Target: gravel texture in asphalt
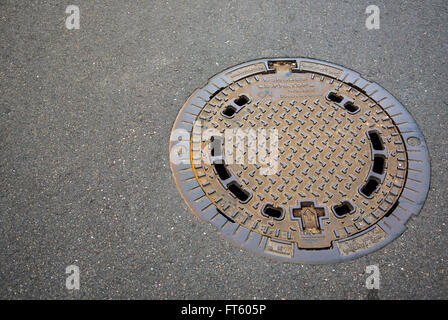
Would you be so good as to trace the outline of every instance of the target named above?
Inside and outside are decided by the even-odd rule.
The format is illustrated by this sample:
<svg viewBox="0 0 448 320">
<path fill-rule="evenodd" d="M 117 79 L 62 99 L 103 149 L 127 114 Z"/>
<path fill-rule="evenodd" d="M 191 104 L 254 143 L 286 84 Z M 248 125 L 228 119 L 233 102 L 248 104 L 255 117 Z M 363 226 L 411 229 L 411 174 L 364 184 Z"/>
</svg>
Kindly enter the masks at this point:
<svg viewBox="0 0 448 320">
<path fill-rule="evenodd" d="M 162 1 L 0 1 L 0 298 L 51 298 L 242 299 L 306 299 L 367 299 L 365 266 L 377 264 L 381 273 L 379 299 L 410 299 L 448 298 L 447 261 L 448 154 L 447 33 L 448 5 L 446 1 Z M 215 74 L 226 68 L 252 59 L 285 56 L 304 56 L 340 64 L 383 86 L 403 103 L 417 121 L 429 147 L 432 170 L 430 193 L 421 214 L 410 221 L 404 234 L 382 250 L 350 262 L 327 265 L 302 265 L 281 263 L 247 253 L 223 240 L 211 225 L 201 223 L 188 209 L 177 190 L 169 168 L 169 135 L 175 117 L 188 96 Z M 80 30 L 69 30 L 65 27 L 66 9 L 69 3 L 80 7 Z M 67 290 L 65 268 L 73 264 L 80 267 L 80 290 Z M 380 9 L 380 30 L 366 29 L 366 6 L 376 4 Z"/>
</svg>

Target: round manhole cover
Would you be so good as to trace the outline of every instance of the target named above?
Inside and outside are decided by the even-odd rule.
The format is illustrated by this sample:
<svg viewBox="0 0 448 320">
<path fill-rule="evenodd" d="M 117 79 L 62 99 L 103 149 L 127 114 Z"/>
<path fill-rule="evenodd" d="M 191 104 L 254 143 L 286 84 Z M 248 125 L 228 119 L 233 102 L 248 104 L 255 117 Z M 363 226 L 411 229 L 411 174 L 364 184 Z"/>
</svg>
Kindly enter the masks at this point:
<svg viewBox="0 0 448 320">
<path fill-rule="evenodd" d="M 381 248 L 402 233 L 409 218 L 419 213 L 426 197 L 429 185 L 429 161 L 425 141 L 416 124 L 404 107 L 389 93 L 378 85 L 361 78 L 359 74 L 338 65 L 310 59 L 299 58 L 295 59 L 263 59 L 235 66 L 213 77 L 206 86 L 194 92 L 180 111 L 173 128 L 170 147 L 171 168 L 180 192 L 191 209 L 198 217 L 215 225 L 223 235 L 234 243 L 253 252 L 287 261 L 303 263 L 320 263 L 340 261 L 357 257 Z"/>
</svg>

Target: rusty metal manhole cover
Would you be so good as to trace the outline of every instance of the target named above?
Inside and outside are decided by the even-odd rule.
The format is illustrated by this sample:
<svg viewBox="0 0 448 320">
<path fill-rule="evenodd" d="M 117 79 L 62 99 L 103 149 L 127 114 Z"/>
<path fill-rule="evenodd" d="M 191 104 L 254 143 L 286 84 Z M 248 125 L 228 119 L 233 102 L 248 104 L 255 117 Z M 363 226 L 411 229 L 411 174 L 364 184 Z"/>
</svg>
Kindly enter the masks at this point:
<svg viewBox="0 0 448 320">
<path fill-rule="evenodd" d="M 305 58 L 289 59 L 258 60 L 235 66 L 211 78 L 206 86 L 194 92 L 180 111 L 173 128 L 170 147 L 170 158 L 172 171 L 183 198 L 198 217 L 215 225 L 225 237 L 239 246 L 257 253 L 287 261 L 303 263 L 325 263 L 355 258 L 381 248 L 402 233 L 409 218 L 418 214 L 425 200 L 429 185 L 429 161 L 425 141 L 416 124 L 404 107 L 389 93 L 378 85 L 361 78 L 359 74 L 340 66 L 325 62 Z"/>
</svg>

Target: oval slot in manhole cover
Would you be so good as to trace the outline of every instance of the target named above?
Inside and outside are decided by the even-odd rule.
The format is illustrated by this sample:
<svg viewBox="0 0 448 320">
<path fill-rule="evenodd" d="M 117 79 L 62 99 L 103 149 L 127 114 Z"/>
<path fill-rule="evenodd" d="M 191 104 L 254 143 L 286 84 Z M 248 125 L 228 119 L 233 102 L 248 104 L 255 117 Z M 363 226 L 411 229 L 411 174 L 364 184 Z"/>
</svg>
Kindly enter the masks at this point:
<svg viewBox="0 0 448 320">
<path fill-rule="evenodd" d="M 383 247 L 402 233 L 409 218 L 418 214 L 425 200 L 429 185 L 430 170 L 427 150 L 424 139 L 415 122 L 403 106 L 383 88 L 360 77 L 358 73 L 331 63 L 303 58 L 289 59 L 258 60 L 235 66 L 211 78 L 207 85 L 193 93 L 182 108 L 175 122 L 171 136 L 170 151 L 171 168 L 178 187 L 185 201 L 198 217 L 215 225 L 223 235 L 235 244 L 248 250 L 281 260 L 302 263 L 326 263 L 355 258 Z"/>
</svg>

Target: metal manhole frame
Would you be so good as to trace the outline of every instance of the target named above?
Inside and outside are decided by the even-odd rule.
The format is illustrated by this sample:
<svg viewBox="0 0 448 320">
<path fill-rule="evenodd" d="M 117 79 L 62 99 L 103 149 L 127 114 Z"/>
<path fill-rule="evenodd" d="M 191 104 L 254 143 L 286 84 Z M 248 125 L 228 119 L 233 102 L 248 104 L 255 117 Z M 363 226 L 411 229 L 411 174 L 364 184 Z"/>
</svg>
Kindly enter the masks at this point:
<svg viewBox="0 0 448 320">
<path fill-rule="evenodd" d="M 384 88 L 361 77 L 359 73 L 336 64 L 309 58 L 267 58 L 254 60 L 228 68 L 209 79 L 205 86 L 195 90 L 187 100 L 179 112 L 172 129 L 169 148 L 170 152 L 170 165 L 173 176 L 182 197 L 195 215 L 205 222 L 209 222 L 216 227 L 222 236 L 238 247 L 246 249 L 251 252 L 282 261 L 307 264 L 333 263 L 360 257 L 382 248 L 400 236 L 406 229 L 406 224 L 413 214 L 417 216 L 424 205 L 430 185 L 430 160 L 425 140 L 415 121 L 403 105 Z M 334 240 L 332 248 L 313 250 L 299 249 L 295 242 L 283 241 L 256 233 L 237 223 L 232 222 L 218 212 L 217 208 L 204 193 L 195 177 L 191 162 L 176 164 L 172 162 L 172 151 L 179 147 L 184 148 L 186 152 L 183 157 L 190 160 L 190 135 L 176 136 L 175 132 L 192 132 L 194 122 L 201 111 L 217 92 L 235 82 L 247 77 L 273 70 L 268 64 L 276 61 L 295 61 L 297 66 L 293 70 L 325 75 L 338 80 L 363 92 L 376 102 L 390 117 L 402 136 L 408 160 L 406 179 L 399 199 L 400 203 L 390 215 L 381 219 L 366 230 L 340 240 Z M 417 139 L 421 144 L 414 146 L 409 143 L 409 139 Z M 371 245 L 364 248 L 366 242 Z M 190 191 L 195 190 L 194 196 Z"/>
</svg>

